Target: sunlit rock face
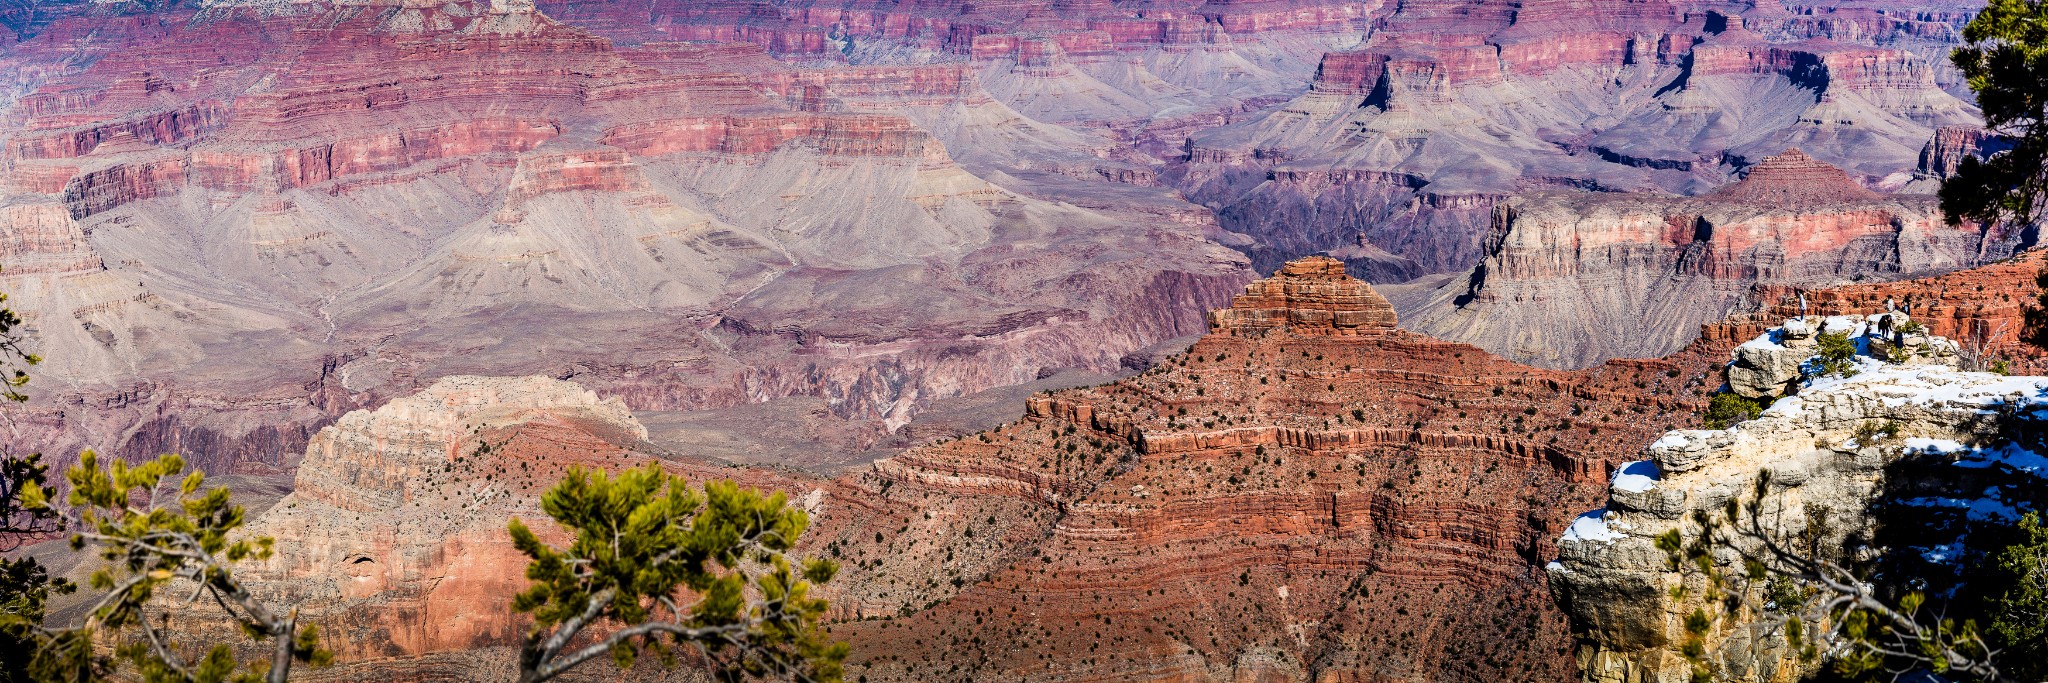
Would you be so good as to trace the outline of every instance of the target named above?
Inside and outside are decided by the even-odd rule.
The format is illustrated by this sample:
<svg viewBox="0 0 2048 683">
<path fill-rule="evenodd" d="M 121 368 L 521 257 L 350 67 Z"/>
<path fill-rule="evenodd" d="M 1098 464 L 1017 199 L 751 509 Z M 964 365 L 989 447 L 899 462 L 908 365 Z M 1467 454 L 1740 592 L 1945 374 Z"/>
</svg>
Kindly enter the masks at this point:
<svg viewBox="0 0 2048 683">
<path fill-rule="evenodd" d="M 1740 346 L 1728 371 L 1731 386 L 1772 399 L 1791 386 L 1797 395 L 1777 399 L 1760 417 L 1724 430 L 1676 430 L 1661 436 L 1643 451 L 1644 459 L 1616 469 L 1606 505 L 1575 520 L 1558 541 L 1559 558 L 1548 574 L 1583 641 L 1577 654 L 1587 682 L 1651 681 L 1690 677 L 1696 666 L 1682 655 L 1687 617 L 1702 609 L 1716 617 L 1700 638 L 1712 680 L 1768 680 L 1812 674 L 1824 661 L 1802 657 L 1769 605 L 1760 586 L 1745 584 L 1751 606 L 1729 612 L 1710 600 L 1704 576 L 1671 566 L 1655 539 L 1673 531 L 1684 545 L 1703 534 L 1699 515 L 1717 519 L 1730 500 L 1759 501 L 1759 533 L 1782 543 L 1821 529 L 1813 547 L 1841 550 L 1840 562 L 1869 564 L 1881 552 L 1887 582 L 1919 575 L 1936 595 L 1968 579 L 1971 534 L 1984 524 L 2007 524 L 2048 503 L 2038 410 L 2048 398 L 2048 377 L 1958 371 L 1957 343 L 1918 331 L 1900 331 L 1907 319 L 1898 313 L 1793 319 Z M 1864 351 L 1850 376 L 1819 375 L 1811 362 L 1781 378 L 1776 356 L 1812 359 L 1815 334 L 1845 334 Z M 1722 570 L 1741 574 L 1740 552 L 1762 557 L 1761 540 L 1738 536 L 1733 549 L 1713 555 Z M 1808 623 L 1801 642 L 1815 642 L 1832 623 Z"/>
</svg>

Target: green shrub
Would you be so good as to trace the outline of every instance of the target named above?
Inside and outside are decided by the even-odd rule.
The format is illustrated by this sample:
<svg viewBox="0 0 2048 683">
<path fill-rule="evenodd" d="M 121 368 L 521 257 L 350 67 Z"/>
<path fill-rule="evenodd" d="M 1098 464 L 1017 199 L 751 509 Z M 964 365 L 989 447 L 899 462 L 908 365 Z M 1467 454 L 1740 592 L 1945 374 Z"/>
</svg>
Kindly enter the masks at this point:
<svg viewBox="0 0 2048 683">
<path fill-rule="evenodd" d="M 1886 420 L 1882 422 L 1866 422 L 1859 424 L 1854 433 L 1855 438 L 1859 444 L 1864 446 L 1887 441 L 1897 438 L 1902 426 L 1894 421 Z"/>
<path fill-rule="evenodd" d="M 2037 512 L 2028 512 L 2018 525 L 2021 538 L 1997 554 L 1990 584 L 2004 588 L 1991 600 L 1989 636 L 2003 648 L 2003 662 L 2010 664 L 2015 680 L 2038 680 L 2048 676 L 2048 527 Z"/>
<path fill-rule="evenodd" d="M 1763 400 L 1746 398 L 1731 392 L 1725 392 L 1714 395 L 1703 418 L 1704 426 L 1709 429 L 1725 429 L 1741 422 L 1756 418 L 1767 405 Z"/>
<path fill-rule="evenodd" d="M 1855 366 L 1855 360 L 1857 353 L 1855 344 L 1846 333 L 1823 333 L 1817 336 L 1819 351 L 1818 355 L 1823 375 L 1841 377 L 1854 376 L 1858 372 Z"/>
</svg>

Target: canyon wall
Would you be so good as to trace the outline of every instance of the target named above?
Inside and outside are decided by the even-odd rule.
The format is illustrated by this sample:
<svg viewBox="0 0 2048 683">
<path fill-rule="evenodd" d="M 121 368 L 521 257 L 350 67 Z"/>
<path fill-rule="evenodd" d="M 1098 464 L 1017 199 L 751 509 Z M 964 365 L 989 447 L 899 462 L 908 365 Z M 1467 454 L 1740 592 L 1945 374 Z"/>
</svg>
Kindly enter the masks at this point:
<svg viewBox="0 0 2048 683">
<path fill-rule="evenodd" d="M 1821 288 L 1865 279 L 1906 277 L 1957 270 L 2005 258 L 2019 246 L 2021 236 L 1972 224 L 1947 226 L 1932 196 L 1880 195 L 1857 184 L 1843 172 L 1793 150 L 1760 162 L 1740 181 L 1696 197 L 1557 191 L 1519 195 L 1498 205 L 1485 259 L 1469 275 L 1405 302 L 1409 328 L 1439 337 L 1473 343 L 1510 358 L 1546 367 L 1584 367 L 1613 357 L 1655 357 L 1671 353 L 1692 340 L 1702 325 L 1759 305 L 1777 287 Z"/>
<path fill-rule="evenodd" d="M 128 456 L 205 446 L 207 467 L 289 468 L 306 437 L 339 415 L 462 373 L 570 375 L 648 410 L 695 410 L 813 397 L 879 439 L 939 401 L 1069 368 L 1112 372 L 1125 353 L 1202 330 L 1202 315 L 1253 275 L 1300 255 L 1325 251 L 1377 282 L 1469 272 L 1488 256 L 1497 204 L 1534 189 L 1705 191 L 1793 144 L 1875 188 L 1922 191 L 1962 155 L 1991 149 L 1969 134 L 1978 120 L 1940 61 L 1967 9 L 1869 4 L 1732 9 L 1684 2 L 1612 2 L 1593 12 L 1559 3 L 1452 5 L 1324 0 L 1119 3 L 603 2 L 218 1 L 199 3 L 56 3 L 11 20 L 0 60 L 15 87 L 0 95 L 0 205 L 69 214 L 76 264 L 97 259 L 102 274 L 0 271 L 51 358 L 22 438 L 51 453 L 90 445 Z M 1669 350 L 1701 316 L 1659 331 L 1656 347 L 1568 349 L 1553 365 Z M 1885 279 L 1926 272 L 1922 255 L 1844 261 Z M 1598 335 L 1545 315 L 1543 339 L 1591 340 Z M 1497 331 L 1458 337 L 1508 351 Z"/>
<path fill-rule="evenodd" d="M 291 495 L 250 524 L 281 539 L 279 556 L 256 573 L 274 597 L 294 600 L 335 639 L 343 664 L 331 678 L 483 680 L 504 669 L 521 619 L 505 608 L 521 563 L 502 533 L 508 516 L 537 520 L 536 498 L 569 464 L 617 469 L 653 461 L 696 482 L 717 478 L 789 492 L 815 519 L 801 550 L 838 559 L 844 569 L 829 586 L 835 635 L 853 643 L 852 674 L 878 681 L 953 677 L 1029 680 L 1399 680 L 1566 680 L 1596 658 L 1596 671 L 1641 671 L 1658 661 L 1617 640 L 1603 660 L 1576 646 L 1588 633 L 1582 609 L 1623 616 L 1660 614 L 1654 604 L 1614 610 L 1593 606 L 1609 594 L 1589 589 L 1560 611 L 1550 588 L 1571 579 L 1543 566 L 1561 555 L 1572 572 L 1609 557 L 1571 532 L 1615 485 L 1611 475 L 1669 429 L 1692 427 L 1735 347 L 1767 331 L 1762 318 L 1737 318 L 1707 326 L 1700 340 L 1666 359 L 1613 361 L 1587 371 L 1542 371 L 1396 328 L 1390 304 L 1332 259 L 1296 261 L 1210 316 L 1211 332 L 1185 352 L 1131 379 L 1031 396 L 1019 420 L 990 431 L 930 443 L 829 481 L 786 468 L 735 467 L 658 447 L 626 407 L 571 382 L 547 378 L 443 378 L 421 393 L 348 415 L 312 438 Z M 2001 295 L 2025 295 L 2039 256 L 2025 260 L 1928 279 L 1808 292 L 1816 308 L 1909 297 L 1931 330 L 2008 320 Z M 1720 472 L 1718 451 L 1676 449 L 1686 455 L 1650 491 L 1660 496 L 1701 472 Z M 1689 443 L 1722 444 L 1707 432 L 1681 432 Z M 1806 419 L 1835 414 L 1812 397 Z"/>
<path fill-rule="evenodd" d="M 1962 131 L 1980 122 L 1945 60 L 1970 9 L 1926 4 L 1907 9 L 1883 3 L 1740 9 L 1661 0 L 1657 2 L 1479 4 L 1404 3 L 1377 17 L 1376 29 L 1357 47 L 1325 53 L 1307 91 L 1281 105 L 1192 135 L 1165 178 L 1216 210 L 1223 229 L 1248 236 L 1244 249 L 1263 270 L 1297 254 L 1327 250 L 1346 259 L 1357 273 L 1386 283 L 1469 269 L 1484 259 L 1490 209 L 1516 193 L 1550 189 L 1705 193 L 1770 155 L 1795 146 L 1873 186 L 1931 192 L 1930 184 L 1914 184 L 1922 150 L 1944 130 Z M 1936 170 L 1954 156 L 1955 133 L 1932 143 Z"/>
<path fill-rule="evenodd" d="M 977 159 L 1025 159 L 1093 174 L 1104 142 L 1023 118 L 991 99 L 972 71 L 956 63 L 797 68 L 755 45 L 686 43 L 624 23 L 614 4 L 360 3 L 102 9 L 86 15 L 55 7 L 38 30 L 8 45 L 4 61 L 30 89 L 7 100 L 2 208 L 35 217 L 0 277 L 47 358 L 17 440 L 54 454 L 91 446 L 128 457 L 181 449 L 210 470 L 288 471 L 311 434 L 346 411 L 414 392 L 441 376 L 470 373 L 575 376 L 646 411 L 721 408 L 795 396 L 827 398 L 835 418 L 862 424 L 878 439 L 941 399 L 1032 380 L 1048 369 L 1114 370 L 1125 353 L 1202 330 L 1202 314 L 1251 277 L 1239 255 L 1204 240 L 1206 211 L 1154 188 L 1135 200 L 1115 195 L 1130 186 L 1105 180 L 1048 199 L 1038 186 L 953 158 L 956 144 Z M 588 20 L 589 29 L 552 18 L 554 9 Z"/>
</svg>

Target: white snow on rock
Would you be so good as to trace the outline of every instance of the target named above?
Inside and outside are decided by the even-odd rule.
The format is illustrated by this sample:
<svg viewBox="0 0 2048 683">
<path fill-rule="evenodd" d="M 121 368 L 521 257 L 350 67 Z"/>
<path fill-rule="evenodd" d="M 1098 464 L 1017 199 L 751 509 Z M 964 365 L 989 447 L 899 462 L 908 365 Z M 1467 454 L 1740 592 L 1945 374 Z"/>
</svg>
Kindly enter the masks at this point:
<svg viewBox="0 0 2048 683">
<path fill-rule="evenodd" d="M 1689 445 L 1690 440 L 1685 431 L 1675 430 L 1666 433 L 1651 445 L 1651 449 L 1668 448 L 1681 449 Z"/>
<path fill-rule="evenodd" d="M 1606 508 L 1584 513 L 1577 518 L 1561 537 L 1561 542 L 1578 542 L 1582 541 L 1611 543 L 1623 536 L 1610 528 L 1605 518 Z"/>
<path fill-rule="evenodd" d="M 1959 452 L 1968 449 L 1962 444 L 1952 440 L 1921 437 L 1912 437 L 1905 440 L 1906 449 L 1918 452 L 1932 454 L 1946 454 Z"/>
<path fill-rule="evenodd" d="M 1658 467 L 1653 461 L 1643 460 L 1623 464 L 1616 471 L 1611 486 L 1615 490 L 1633 493 L 1643 493 L 1652 489 L 1660 474 Z M 1664 443 L 1662 439 L 1658 443 Z"/>
</svg>

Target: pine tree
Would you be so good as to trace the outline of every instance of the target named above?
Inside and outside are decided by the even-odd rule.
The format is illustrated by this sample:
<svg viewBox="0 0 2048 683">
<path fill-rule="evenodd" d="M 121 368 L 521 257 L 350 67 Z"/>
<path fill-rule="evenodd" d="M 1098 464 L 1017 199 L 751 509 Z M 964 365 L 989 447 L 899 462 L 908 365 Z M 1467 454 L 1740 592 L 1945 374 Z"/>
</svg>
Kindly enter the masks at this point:
<svg viewBox="0 0 2048 683">
<path fill-rule="evenodd" d="M 766 494 L 722 481 L 707 482 L 701 492 L 652 463 L 614 477 L 576 467 L 541 499 L 544 512 L 576 536 L 567 550 L 549 546 L 520 520 L 511 521 L 510 532 L 517 547 L 532 558 L 526 574 L 534 583 L 513 601 L 514 610 L 533 614 L 534 622 L 522 650 L 519 680 L 523 683 L 543 682 L 602 655 L 622 669 L 630 668 L 643 652 L 671 665 L 680 651 L 724 681 L 771 675 L 809 681 L 839 681 L 847 645 L 830 641 L 819 626 L 828 603 L 808 595 L 813 586 L 831 580 L 838 566 L 827 559 L 793 560 L 787 555 L 810 522 L 805 511 L 789 506 L 783 493 Z M 596 636 L 579 639 L 588 630 Z"/>
</svg>

